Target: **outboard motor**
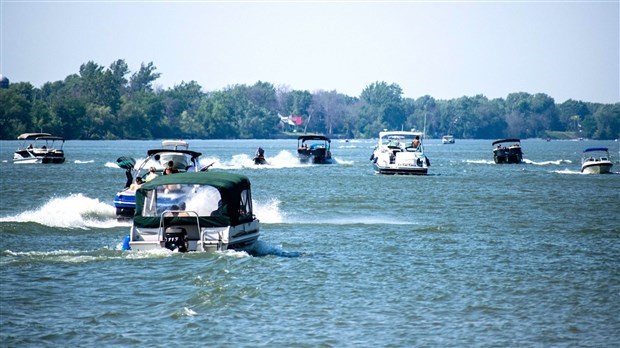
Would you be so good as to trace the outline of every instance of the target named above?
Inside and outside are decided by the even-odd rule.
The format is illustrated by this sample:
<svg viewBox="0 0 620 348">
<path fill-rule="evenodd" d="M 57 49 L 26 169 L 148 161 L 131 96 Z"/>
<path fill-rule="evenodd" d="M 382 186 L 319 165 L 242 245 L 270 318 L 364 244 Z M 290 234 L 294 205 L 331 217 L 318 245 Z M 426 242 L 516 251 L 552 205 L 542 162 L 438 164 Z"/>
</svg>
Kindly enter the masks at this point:
<svg viewBox="0 0 620 348">
<path fill-rule="evenodd" d="M 178 227 L 170 227 L 165 230 L 164 237 L 165 248 L 172 250 L 178 249 L 179 252 L 188 252 L 188 243 L 186 230 L 182 228 Z"/>
</svg>

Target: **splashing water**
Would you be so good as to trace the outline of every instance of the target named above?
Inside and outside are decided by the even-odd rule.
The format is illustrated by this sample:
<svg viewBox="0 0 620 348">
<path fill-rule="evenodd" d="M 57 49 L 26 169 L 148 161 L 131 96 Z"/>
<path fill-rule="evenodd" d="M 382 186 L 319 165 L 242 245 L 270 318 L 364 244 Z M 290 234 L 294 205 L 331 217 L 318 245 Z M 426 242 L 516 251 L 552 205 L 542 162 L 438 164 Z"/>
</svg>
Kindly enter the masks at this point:
<svg viewBox="0 0 620 348">
<path fill-rule="evenodd" d="M 284 221 L 284 217 L 280 210 L 280 204 L 281 202 L 277 199 L 272 199 L 265 203 L 254 201 L 253 206 L 254 213 L 261 222 L 262 223 L 281 223 Z"/>
<path fill-rule="evenodd" d="M 118 222 L 115 217 L 115 208 L 108 204 L 102 202 L 97 199 L 93 199 L 79 194 L 71 194 L 69 197 L 63 197 L 53 198 L 38 209 L 23 212 L 17 215 L 0 218 L 0 222 L 33 222 L 52 227 L 69 228 L 108 228 L 126 225 Z"/>
</svg>

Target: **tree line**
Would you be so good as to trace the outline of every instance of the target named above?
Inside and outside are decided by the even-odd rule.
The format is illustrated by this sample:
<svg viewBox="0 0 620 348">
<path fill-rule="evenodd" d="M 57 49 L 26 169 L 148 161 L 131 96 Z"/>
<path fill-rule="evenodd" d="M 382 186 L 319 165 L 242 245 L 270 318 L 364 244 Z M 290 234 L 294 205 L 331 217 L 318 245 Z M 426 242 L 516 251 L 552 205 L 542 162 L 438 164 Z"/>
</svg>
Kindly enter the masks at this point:
<svg viewBox="0 0 620 348">
<path fill-rule="evenodd" d="M 39 89 L 26 82 L 12 83 L 0 90 L 0 139 L 14 139 L 21 133 L 42 131 L 72 139 L 132 139 L 195 138 L 206 139 L 277 138 L 301 132 L 325 134 L 332 137 L 355 138 L 377 137 L 380 130 L 424 130 L 432 137 L 451 134 L 458 138 L 487 139 L 514 138 L 580 137 L 598 139 L 616 139 L 620 137 L 620 103 L 606 104 L 569 100 L 557 105 L 553 98 L 543 93 L 531 94 L 522 92 L 512 93 L 505 98 L 489 99 L 483 95 L 468 96 L 447 100 L 439 100 L 427 95 L 417 98 L 404 98 L 402 90 L 397 84 L 378 81 L 365 86 L 359 97 L 351 97 L 335 91 L 318 91 L 294 90 L 259 81 L 252 85 L 233 85 L 217 91 L 205 92 L 196 81 L 184 82 L 167 89 L 157 88 L 153 85 L 160 75 L 152 62 L 141 65 L 139 70 L 132 73 L 124 60 L 118 59 L 107 68 L 91 61 L 81 65 L 78 73 L 67 76 L 64 80 L 46 83 Z M 282 122 L 279 115 L 301 116 L 302 124 L 293 127 Z"/>
</svg>

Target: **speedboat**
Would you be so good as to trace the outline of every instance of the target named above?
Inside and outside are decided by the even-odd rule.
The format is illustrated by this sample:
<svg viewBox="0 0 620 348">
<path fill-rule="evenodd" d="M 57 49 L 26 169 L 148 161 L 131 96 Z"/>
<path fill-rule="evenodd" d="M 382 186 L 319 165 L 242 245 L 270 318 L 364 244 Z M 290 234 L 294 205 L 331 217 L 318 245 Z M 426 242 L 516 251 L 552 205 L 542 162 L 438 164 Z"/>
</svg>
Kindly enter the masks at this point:
<svg viewBox="0 0 620 348">
<path fill-rule="evenodd" d="M 599 174 L 610 173 L 613 165 L 610 159 L 608 148 L 604 147 L 592 147 L 583 149 L 582 158 L 581 173 L 588 174 Z"/>
<path fill-rule="evenodd" d="M 136 192 L 136 210 L 129 236 L 124 240 L 123 249 L 140 251 L 166 249 L 181 252 L 200 252 L 232 250 L 252 251 L 253 246 L 259 237 L 259 220 L 254 216 L 252 208 L 251 183 L 247 177 L 239 174 L 219 172 L 190 172 L 158 177 L 142 185 Z"/>
<path fill-rule="evenodd" d="M 163 140 L 161 148 L 147 150 L 147 156 L 137 168 L 135 168 L 136 161 L 130 157 L 122 156 L 117 159 L 117 165 L 126 171 L 127 180 L 124 189 L 116 194 L 113 201 L 116 209 L 116 216 L 119 221 L 126 220 L 130 220 L 134 215 L 136 202 L 135 197 L 136 187 L 140 185 L 135 182 L 140 178 L 142 182 L 148 182 L 153 178 L 165 174 L 166 168 L 174 168 L 174 172 L 200 171 L 198 159 L 202 154 L 188 149 L 188 142 L 181 140 Z"/>
<path fill-rule="evenodd" d="M 300 163 L 327 164 L 332 163 L 332 159 L 330 147 L 331 141 L 328 137 L 321 135 L 303 135 L 298 137 L 298 145 L 297 152 Z"/>
<path fill-rule="evenodd" d="M 19 135 L 17 139 L 21 141 L 19 148 L 15 152 L 13 158 L 13 162 L 22 164 L 29 163 L 41 163 L 45 164 L 52 163 L 64 163 L 65 159 L 64 152 L 62 148 L 65 141 L 64 137 L 54 136 L 48 133 L 26 133 Z M 56 148 L 55 143 L 60 143 L 60 147 Z"/>
<path fill-rule="evenodd" d="M 494 161 L 497 165 L 498 164 L 508 163 L 509 164 L 522 162 L 522 150 L 520 144 L 520 139 L 502 139 L 492 142 L 493 147 Z M 504 143 L 511 143 L 511 145 L 505 146 Z"/>
<path fill-rule="evenodd" d="M 454 144 L 455 142 L 455 140 L 453 136 L 451 135 L 446 135 L 442 137 L 442 144 Z"/>
<path fill-rule="evenodd" d="M 370 158 L 376 173 L 381 174 L 423 175 L 427 174 L 430 161 L 425 155 L 422 141 L 423 137 L 423 133 L 406 131 L 383 131 L 379 133 L 379 140 Z"/>
</svg>

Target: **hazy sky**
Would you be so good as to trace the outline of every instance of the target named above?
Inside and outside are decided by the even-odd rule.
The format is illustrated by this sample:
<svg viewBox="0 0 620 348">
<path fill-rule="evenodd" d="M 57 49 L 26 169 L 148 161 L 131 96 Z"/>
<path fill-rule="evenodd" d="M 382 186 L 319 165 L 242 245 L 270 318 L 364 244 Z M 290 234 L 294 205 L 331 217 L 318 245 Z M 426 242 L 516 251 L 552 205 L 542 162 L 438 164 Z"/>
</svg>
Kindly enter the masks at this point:
<svg viewBox="0 0 620 348">
<path fill-rule="evenodd" d="M 512 92 L 546 93 L 560 103 L 568 99 L 609 103 L 620 102 L 620 0 L 579 2 L 503 1 L 435 2 L 395 1 L 365 2 L 343 1 L 265 1 L 261 2 L 195 1 L 56 1 L 1 0 L 1 30 L 0 72 L 13 82 L 26 81 L 39 88 L 45 82 L 62 80 L 67 76 L 78 72 L 81 64 L 92 61 L 107 68 L 115 60 L 124 58 L 133 74 L 144 63 L 152 62 L 161 76 L 154 84 L 165 88 L 194 80 L 206 91 L 219 90 L 234 84 L 255 84 L 258 80 L 293 89 L 335 91 L 357 97 L 365 87 L 376 81 L 399 84 L 405 97 L 416 98 L 427 94 L 439 100 L 482 94 L 490 98 L 504 98 Z"/>
</svg>

